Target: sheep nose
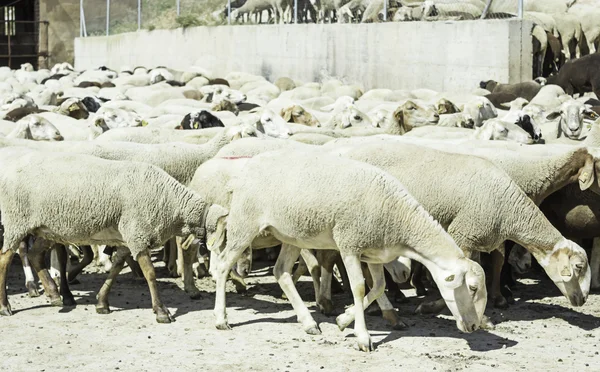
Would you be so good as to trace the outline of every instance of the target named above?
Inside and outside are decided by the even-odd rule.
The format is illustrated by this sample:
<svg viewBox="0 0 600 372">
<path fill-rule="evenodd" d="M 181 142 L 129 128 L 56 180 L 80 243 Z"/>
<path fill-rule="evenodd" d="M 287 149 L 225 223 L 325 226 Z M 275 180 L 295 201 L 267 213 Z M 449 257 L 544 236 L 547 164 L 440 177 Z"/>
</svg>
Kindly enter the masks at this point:
<svg viewBox="0 0 600 372">
<path fill-rule="evenodd" d="M 55 136 L 55 140 L 58 141 L 63 141 L 64 139 L 65 138 L 61 135 L 57 133 Z"/>
<path fill-rule="evenodd" d="M 536 141 L 540 139 L 540 136 L 536 134 L 534 136 L 534 140 L 536 140 Z"/>
</svg>

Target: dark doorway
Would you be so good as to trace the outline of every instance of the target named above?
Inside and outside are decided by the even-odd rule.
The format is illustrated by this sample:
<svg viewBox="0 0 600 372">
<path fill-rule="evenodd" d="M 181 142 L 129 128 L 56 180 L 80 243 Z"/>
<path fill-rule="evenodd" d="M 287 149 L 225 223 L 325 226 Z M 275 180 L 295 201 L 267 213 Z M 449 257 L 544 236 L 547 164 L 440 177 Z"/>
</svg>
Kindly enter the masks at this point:
<svg viewBox="0 0 600 372">
<path fill-rule="evenodd" d="M 8 66 L 14 69 L 20 68 L 21 64 L 30 63 L 37 69 L 40 57 L 44 57 L 45 52 L 40 54 L 39 41 L 40 27 L 44 27 L 47 31 L 47 22 L 39 22 L 39 15 L 38 0 L 27 0 L 11 1 L 10 0 L 0 2 L 8 5 L 0 6 L 0 66 Z"/>
</svg>

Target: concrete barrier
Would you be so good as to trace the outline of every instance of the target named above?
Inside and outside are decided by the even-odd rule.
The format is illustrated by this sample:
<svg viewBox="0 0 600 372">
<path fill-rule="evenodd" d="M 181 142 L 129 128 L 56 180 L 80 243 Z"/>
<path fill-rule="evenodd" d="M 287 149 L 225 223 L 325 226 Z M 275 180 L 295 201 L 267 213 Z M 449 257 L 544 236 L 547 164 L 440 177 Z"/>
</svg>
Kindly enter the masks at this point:
<svg viewBox="0 0 600 372">
<path fill-rule="evenodd" d="M 512 83 L 532 79 L 532 44 L 530 32 L 533 25 L 528 21 L 512 20 L 487 20 L 481 21 L 384 23 L 364 24 L 279 25 L 199 27 L 184 29 L 144 31 L 104 37 L 76 38 L 75 43 L 75 65 L 77 69 L 93 68 L 103 65 L 116 69 L 126 66 L 167 66 L 181 70 L 195 64 L 208 69 L 218 77 L 232 71 L 242 71 L 262 75 L 272 81 L 282 76 L 308 81 L 318 81 L 322 72 L 362 84 L 365 89 L 378 88 L 404 89 L 425 88 L 437 90 L 471 90 L 478 86 L 479 81 L 491 79 Z"/>
</svg>

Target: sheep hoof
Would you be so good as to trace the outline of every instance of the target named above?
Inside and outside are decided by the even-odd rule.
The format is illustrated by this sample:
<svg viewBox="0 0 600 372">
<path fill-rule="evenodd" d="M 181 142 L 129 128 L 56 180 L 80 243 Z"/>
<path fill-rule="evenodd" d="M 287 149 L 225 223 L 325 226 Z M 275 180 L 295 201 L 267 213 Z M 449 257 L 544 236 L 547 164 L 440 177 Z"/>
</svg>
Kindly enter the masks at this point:
<svg viewBox="0 0 600 372">
<path fill-rule="evenodd" d="M 371 341 L 370 336 L 367 336 L 366 339 L 362 339 L 364 338 L 359 336 L 358 339 L 359 339 L 357 344 L 360 351 L 367 352 L 373 351 L 374 349 L 373 345 Z"/>
<path fill-rule="evenodd" d="M 60 296 L 56 297 L 52 297 L 50 298 L 50 302 L 51 306 L 61 307 L 63 306 L 63 302 Z"/>
<path fill-rule="evenodd" d="M 108 305 L 105 306 L 101 305 L 97 305 L 96 308 L 96 313 L 99 314 L 110 314 L 110 309 Z"/>
<path fill-rule="evenodd" d="M 328 299 L 323 299 L 321 300 L 320 300 L 318 304 L 317 303 L 320 312 L 325 315 L 329 316 L 333 314 L 334 307 L 332 301 Z"/>
<path fill-rule="evenodd" d="M 26 285 L 27 289 L 28 289 L 29 297 L 33 298 L 41 296 L 40 295 L 36 285 L 32 282 L 28 282 Z"/>
<path fill-rule="evenodd" d="M 73 296 L 72 295 L 70 296 L 63 296 L 62 303 L 63 306 L 67 306 L 71 307 L 76 306 L 76 302 Z"/>
<path fill-rule="evenodd" d="M 167 313 L 168 314 L 157 314 L 156 319 L 157 323 L 164 324 L 168 324 L 174 321 L 174 320 L 171 315 Z"/>
<path fill-rule="evenodd" d="M 226 321 L 222 323 L 216 323 L 215 325 L 218 330 L 231 330 L 231 328 Z"/>
<path fill-rule="evenodd" d="M 507 299 L 502 296 L 499 296 L 494 299 L 494 307 L 500 309 L 506 309 L 508 308 L 508 304 Z"/>
<path fill-rule="evenodd" d="M 0 316 L 12 316 L 13 314 L 11 309 L 10 304 L 6 304 L 8 305 L 5 307 L 0 308 Z"/>
<path fill-rule="evenodd" d="M 314 325 L 307 329 L 305 329 L 305 332 L 310 335 L 319 335 L 322 333 L 320 329 L 319 329 L 317 325 Z"/>
</svg>

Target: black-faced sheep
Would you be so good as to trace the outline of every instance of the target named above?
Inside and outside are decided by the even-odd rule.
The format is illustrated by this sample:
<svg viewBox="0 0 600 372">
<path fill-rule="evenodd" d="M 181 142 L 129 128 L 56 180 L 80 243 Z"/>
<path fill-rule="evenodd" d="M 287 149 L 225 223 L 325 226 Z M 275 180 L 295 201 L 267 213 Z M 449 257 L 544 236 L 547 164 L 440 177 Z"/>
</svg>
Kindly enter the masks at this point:
<svg viewBox="0 0 600 372">
<path fill-rule="evenodd" d="M 225 127 L 221 120 L 206 110 L 201 110 L 203 111 L 190 113 L 185 116 L 182 121 L 178 129 L 190 130 L 195 129 L 200 129 L 216 127 Z"/>
</svg>

